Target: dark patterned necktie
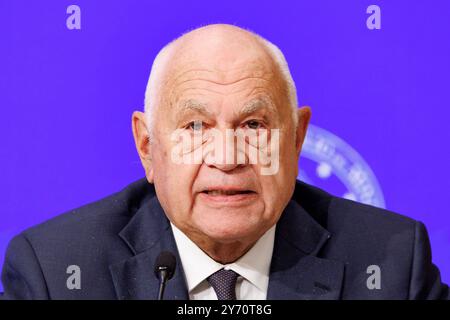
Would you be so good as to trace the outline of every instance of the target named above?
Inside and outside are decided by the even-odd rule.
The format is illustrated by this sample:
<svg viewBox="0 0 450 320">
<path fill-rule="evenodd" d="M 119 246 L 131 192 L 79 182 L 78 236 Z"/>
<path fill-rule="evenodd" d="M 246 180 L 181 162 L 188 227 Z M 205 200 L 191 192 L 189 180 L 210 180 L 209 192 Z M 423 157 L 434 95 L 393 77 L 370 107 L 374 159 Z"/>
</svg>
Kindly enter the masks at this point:
<svg viewBox="0 0 450 320">
<path fill-rule="evenodd" d="M 235 271 L 222 269 L 213 274 L 206 279 L 215 291 L 219 300 L 236 300 L 236 283 L 238 275 Z"/>
</svg>

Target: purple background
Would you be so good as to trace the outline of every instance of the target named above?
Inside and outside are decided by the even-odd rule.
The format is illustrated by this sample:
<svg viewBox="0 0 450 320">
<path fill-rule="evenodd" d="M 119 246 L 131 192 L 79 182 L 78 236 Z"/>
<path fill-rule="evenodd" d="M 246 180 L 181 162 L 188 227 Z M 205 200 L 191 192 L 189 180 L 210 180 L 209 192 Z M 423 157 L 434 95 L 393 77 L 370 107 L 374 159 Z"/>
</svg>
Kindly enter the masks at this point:
<svg viewBox="0 0 450 320">
<path fill-rule="evenodd" d="M 222 1 L 53 1 L 4 1 L 0 1 L 0 204 L 0 266 L 8 240 L 22 230 L 68 210 L 98 199 L 118 190 L 144 175 L 135 151 L 130 126 L 131 111 L 142 108 L 145 87 L 153 58 L 162 46 L 185 31 L 204 24 L 219 22 L 232 23 L 255 31 L 278 45 L 285 53 L 298 88 L 300 105 L 309 104 L 313 110 L 312 123 L 337 135 L 358 151 L 374 172 L 384 193 L 387 208 L 423 221 L 429 230 L 433 249 L 433 260 L 440 267 L 445 281 L 450 283 L 450 222 L 446 202 L 450 188 L 449 116 L 450 32 L 450 1 Z M 66 25 L 66 7 L 74 3 L 81 7 L 82 30 L 67 30 Z M 381 6 L 382 30 L 368 30 L 366 9 L 371 3 Z"/>
</svg>

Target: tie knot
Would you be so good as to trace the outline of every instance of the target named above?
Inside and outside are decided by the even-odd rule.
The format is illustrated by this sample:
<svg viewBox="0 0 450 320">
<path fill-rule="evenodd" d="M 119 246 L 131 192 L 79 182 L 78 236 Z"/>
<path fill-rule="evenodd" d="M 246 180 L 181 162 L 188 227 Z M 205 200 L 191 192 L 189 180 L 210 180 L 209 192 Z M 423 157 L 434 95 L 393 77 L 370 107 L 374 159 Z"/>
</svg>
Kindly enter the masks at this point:
<svg viewBox="0 0 450 320">
<path fill-rule="evenodd" d="M 238 274 L 232 270 L 221 269 L 207 278 L 208 281 L 215 291 L 219 300 L 236 300 L 236 294 L 235 290 L 237 278 L 238 278 Z"/>
</svg>

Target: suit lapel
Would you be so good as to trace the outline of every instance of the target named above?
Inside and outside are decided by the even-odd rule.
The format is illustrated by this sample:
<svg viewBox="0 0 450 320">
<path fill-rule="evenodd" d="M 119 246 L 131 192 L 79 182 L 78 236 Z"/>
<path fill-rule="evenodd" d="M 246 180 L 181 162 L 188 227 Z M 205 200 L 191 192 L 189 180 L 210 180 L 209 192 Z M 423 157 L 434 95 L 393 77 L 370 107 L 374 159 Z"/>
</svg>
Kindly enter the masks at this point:
<svg viewBox="0 0 450 320">
<path fill-rule="evenodd" d="M 116 292 L 119 299 L 156 299 L 159 287 L 159 282 L 154 273 L 154 264 L 160 252 L 166 250 L 172 252 L 177 258 L 177 264 L 174 276 L 167 284 L 164 295 L 164 299 L 168 300 L 181 299 L 188 299 L 188 293 L 185 282 L 183 271 L 180 265 L 180 260 L 169 222 L 156 196 L 155 196 L 142 205 L 124 229 L 120 232 L 120 236 L 127 244 L 134 254 L 131 258 L 116 264 L 110 265 L 110 270 L 113 280 Z"/>
<path fill-rule="evenodd" d="M 268 299 L 304 299 L 308 300 L 317 299 L 328 300 L 339 299 L 340 295 L 344 272 L 344 263 L 317 257 L 318 252 L 331 236 L 329 232 L 321 226 L 295 201 L 291 200 L 282 215 L 277 225 L 273 255 L 269 280 Z"/>
</svg>

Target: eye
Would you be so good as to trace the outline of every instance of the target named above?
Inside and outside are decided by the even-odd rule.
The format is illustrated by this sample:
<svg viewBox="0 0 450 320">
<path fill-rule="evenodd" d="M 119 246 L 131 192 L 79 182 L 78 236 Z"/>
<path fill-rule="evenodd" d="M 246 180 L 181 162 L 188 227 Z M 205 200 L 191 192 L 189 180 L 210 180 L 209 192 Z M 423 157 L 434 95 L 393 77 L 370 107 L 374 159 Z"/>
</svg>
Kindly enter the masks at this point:
<svg viewBox="0 0 450 320">
<path fill-rule="evenodd" d="M 199 132 L 203 130 L 205 125 L 202 120 L 194 120 L 196 121 L 189 122 L 187 126 L 186 125 L 186 129 L 189 129 L 195 132 Z"/>
<path fill-rule="evenodd" d="M 262 124 L 260 121 L 255 120 L 251 120 L 246 122 L 246 126 L 250 129 L 254 130 L 261 129 L 263 125 Z"/>
<path fill-rule="evenodd" d="M 203 128 L 203 122 L 200 120 L 196 120 L 189 123 L 186 128 L 190 129 L 194 131 L 201 131 Z"/>
</svg>

